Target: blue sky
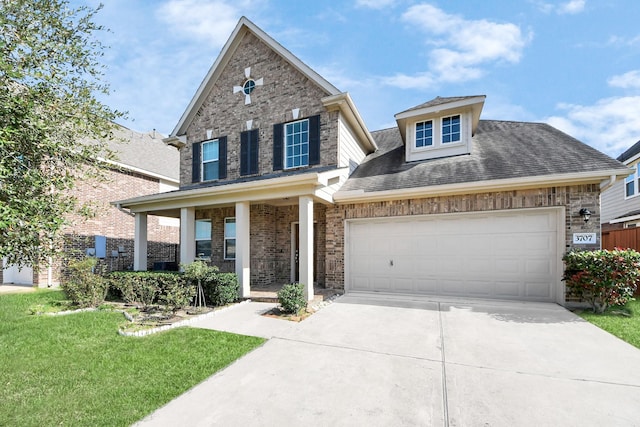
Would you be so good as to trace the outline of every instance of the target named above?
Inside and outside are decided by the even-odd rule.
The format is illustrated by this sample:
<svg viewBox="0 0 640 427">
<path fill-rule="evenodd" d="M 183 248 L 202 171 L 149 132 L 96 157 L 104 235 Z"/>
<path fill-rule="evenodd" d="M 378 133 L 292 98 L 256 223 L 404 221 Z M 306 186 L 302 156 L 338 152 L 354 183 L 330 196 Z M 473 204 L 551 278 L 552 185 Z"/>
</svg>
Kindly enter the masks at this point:
<svg viewBox="0 0 640 427">
<path fill-rule="evenodd" d="M 171 132 L 238 21 L 243 14 L 341 90 L 351 94 L 370 131 L 395 126 L 394 114 L 438 96 L 487 95 L 482 119 L 546 122 L 614 157 L 640 139 L 640 28 L 637 24 L 640 8 L 638 0 L 498 0 L 416 1 L 402 0 L 302 1 L 280 0 L 108 0 L 95 19 L 112 31 L 99 36 L 110 48 L 105 52 L 106 76 L 113 93 L 102 101 L 116 109 L 129 111 L 130 120 L 122 123 L 138 131 L 156 129 L 166 135 Z M 72 4 L 98 6 L 99 0 L 72 0 Z"/>
</svg>

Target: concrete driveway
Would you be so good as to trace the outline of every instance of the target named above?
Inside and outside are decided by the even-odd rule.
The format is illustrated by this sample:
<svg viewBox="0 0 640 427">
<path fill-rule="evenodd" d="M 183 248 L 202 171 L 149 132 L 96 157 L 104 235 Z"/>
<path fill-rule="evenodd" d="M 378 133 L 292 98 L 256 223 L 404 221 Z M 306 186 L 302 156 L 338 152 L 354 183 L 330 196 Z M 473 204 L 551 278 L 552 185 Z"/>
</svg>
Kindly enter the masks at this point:
<svg viewBox="0 0 640 427">
<path fill-rule="evenodd" d="M 191 426 L 302 426 L 547 426 L 640 426 L 640 351 L 554 304 L 514 303 L 474 300 L 435 300 L 346 295 L 299 324 L 260 316 L 271 304 L 247 303 L 200 322 L 196 326 L 271 338 L 267 343 L 141 421 L 138 426 L 186 425 Z"/>
</svg>

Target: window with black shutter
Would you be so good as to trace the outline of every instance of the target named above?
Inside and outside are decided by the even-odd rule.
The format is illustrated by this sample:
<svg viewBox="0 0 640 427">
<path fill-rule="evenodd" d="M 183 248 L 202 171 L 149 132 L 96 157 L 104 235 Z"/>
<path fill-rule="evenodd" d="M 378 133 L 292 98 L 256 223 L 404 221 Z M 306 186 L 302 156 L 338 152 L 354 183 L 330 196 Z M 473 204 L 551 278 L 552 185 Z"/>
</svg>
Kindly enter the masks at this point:
<svg viewBox="0 0 640 427">
<path fill-rule="evenodd" d="M 258 173 L 259 136 L 258 129 L 247 131 L 241 133 L 240 162 L 240 175 L 250 175 Z"/>
</svg>

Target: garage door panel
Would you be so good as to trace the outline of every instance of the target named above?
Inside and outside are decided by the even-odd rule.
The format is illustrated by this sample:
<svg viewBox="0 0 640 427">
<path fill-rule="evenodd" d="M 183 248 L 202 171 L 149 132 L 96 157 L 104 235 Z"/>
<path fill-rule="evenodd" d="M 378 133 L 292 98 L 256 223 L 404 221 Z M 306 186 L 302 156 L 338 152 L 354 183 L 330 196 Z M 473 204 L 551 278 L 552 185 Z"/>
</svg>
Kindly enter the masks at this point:
<svg viewBox="0 0 640 427">
<path fill-rule="evenodd" d="M 348 225 L 349 246 L 347 288 L 352 289 L 367 287 L 371 290 L 381 290 L 392 292 L 433 294 L 547 301 L 553 301 L 558 280 L 558 239 L 557 210 L 543 209 L 535 210 L 473 214 L 460 214 L 395 218 L 383 221 L 354 221 Z"/>
<path fill-rule="evenodd" d="M 552 288 L 549 283 L 543 282 L 525 282 L 525 297 L 546 299 L 552 297 Z"/>
</svg>

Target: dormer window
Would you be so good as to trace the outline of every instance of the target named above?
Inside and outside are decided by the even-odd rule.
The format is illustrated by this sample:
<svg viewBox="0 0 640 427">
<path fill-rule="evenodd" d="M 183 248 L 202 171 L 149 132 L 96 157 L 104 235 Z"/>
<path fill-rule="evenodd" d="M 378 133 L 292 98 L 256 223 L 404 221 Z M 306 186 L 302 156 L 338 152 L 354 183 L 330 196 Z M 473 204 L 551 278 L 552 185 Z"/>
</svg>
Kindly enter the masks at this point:
<svg viewBox="0 0 640 427">
<path fill-rule="evenodd" d="M 420 122 L 416 124 L 416 147 L 428 147 L 433 145 L 433 120 L 428 121 Z"/>
<path fill-rule="evenodd" d="M 458 142 L 461 140 L 460 125 L 460 115 L 454 115 L 456 116 L 446 117 L 442 119 L 442 143 L 444 144 L 454 142 Z"/>
<path fill-rule="evenodd" d="M 437 98 L 396 115 L 398 126 L 406 148 L 405 157 L 407 162 L 417 161 L 468 154 L 472 153 L 472 137 L 479 120 L 480 113 L 484 102 L 484 96 L 475 96 L 471 97 Z"/>
</svg>

